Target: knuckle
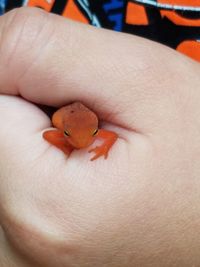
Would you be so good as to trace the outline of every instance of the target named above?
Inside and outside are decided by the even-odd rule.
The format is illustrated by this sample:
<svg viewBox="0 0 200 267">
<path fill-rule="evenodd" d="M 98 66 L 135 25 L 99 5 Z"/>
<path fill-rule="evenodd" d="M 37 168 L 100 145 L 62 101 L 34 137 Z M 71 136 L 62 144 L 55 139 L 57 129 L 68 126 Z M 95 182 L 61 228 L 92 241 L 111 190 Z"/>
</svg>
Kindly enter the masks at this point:
<svg viewBox="0 0 200 267">
<path fill-rule="evenodd" d="M 24 52 L 28 51 L 32 45 L 41 29 L 41 23 L 43 24 L 47 17 L 48 13 L 38 8 L 21 7 L 21 8 L 14 9 L 3 15 L 0 19 L 2 23 L 0 23 L 0 55 L 5 67 L 6 66 L 9 67 L 9 63 L 16 60 L 24 54 Z"/>
</svg>

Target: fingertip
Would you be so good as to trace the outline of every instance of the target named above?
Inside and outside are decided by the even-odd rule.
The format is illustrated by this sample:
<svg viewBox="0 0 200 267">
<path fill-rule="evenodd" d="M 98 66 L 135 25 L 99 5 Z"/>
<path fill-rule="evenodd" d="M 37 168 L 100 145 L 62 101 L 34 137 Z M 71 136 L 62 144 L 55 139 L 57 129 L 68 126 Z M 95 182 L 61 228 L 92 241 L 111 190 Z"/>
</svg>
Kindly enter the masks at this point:
<svg viewBox="0 0 200 267">
<path fill-rule="evenodd" d="M 0 122 L 2 126 L 2 129 L 7 129 L 7 131 L 11 128 L 15 129 L 15 133 L 16 132 L 18 131 L 22 133 L 40 131 L 44 128 L 46 128 L 50 126 L 50 120 L 48 116 L 38 107 L 32 103 L 28 102 L 20 97 L 14 96 L 1 95 L 0 98 L 0 111 L 1 115 L 0 118 Z M 3 131 L 0 131 L 0 135 L 1 133 Z"/>
</svg>

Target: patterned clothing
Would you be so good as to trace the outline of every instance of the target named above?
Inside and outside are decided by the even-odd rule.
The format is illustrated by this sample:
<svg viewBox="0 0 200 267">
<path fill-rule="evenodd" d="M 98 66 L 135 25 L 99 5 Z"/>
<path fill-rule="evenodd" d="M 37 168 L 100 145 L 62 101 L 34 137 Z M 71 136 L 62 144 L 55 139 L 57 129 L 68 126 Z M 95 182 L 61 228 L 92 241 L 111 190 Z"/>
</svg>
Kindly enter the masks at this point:
<svg viewBox="0 0 200 267">
<path fill-rule="evenodd" d="M 103 27 L 117 31 L 121 31 L 141 36 L 167 45 L 195 59 L 200 62 L 200 0 L 20 0 L 0 0 L 0 15 L 13 8 L 21 6 L 31 6 L 42 8 L 49 12 L 56 13 L 68 18 L 99 27 Z"/>
</svg>

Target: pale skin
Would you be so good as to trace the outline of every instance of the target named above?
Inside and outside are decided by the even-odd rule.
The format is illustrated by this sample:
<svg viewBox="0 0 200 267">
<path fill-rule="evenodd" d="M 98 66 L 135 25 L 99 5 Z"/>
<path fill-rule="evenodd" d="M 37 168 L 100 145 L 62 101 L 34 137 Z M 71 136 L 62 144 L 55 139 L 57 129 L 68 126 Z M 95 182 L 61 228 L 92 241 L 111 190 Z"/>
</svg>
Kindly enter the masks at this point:
<svg viewBox="0 0 200 267">
<path fill-rule="evenodd" d="M 5 267 L 73 267 L 77 266 L 86 267 L 175 266 L 200 266 L 199 252 L 200 248 L 200 124 L 200 67 L 198 63 L 164 46 L 136 37 L 93 28 L 33 9 L 18 9 L 0 18 L 1 53 L 0 70 L 0 119 L 1 123 L 0 138 L 0 221 L 2 228 L 0 234 L 0 266 Z M 42 104 L 58 108 L 79 100 L 96 113 L 104 129 L 117 133 L 119 137 L 110 150 L 107 160 L 101 157 L 91 163 L 87 149 L 74 150 L 68 158 L 60 150 L 46 142 L 42 137 L 43 132 L 51 126 L 51 119 L 35 105 Z"/>
</svg>

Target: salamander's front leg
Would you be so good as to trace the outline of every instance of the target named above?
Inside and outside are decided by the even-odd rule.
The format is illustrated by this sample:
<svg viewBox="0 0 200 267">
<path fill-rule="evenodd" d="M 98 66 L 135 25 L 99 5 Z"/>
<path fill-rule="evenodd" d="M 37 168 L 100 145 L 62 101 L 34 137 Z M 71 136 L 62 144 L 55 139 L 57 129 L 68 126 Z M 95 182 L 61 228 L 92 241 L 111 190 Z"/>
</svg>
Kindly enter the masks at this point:
<svg viewBox="0 0 200 267">
<path fill-rule="evenodd" d="M 53 145 L 60 149 L 61 150 L 67 155 L 70 155 L 71 151 L 72 153 L 73 148 L 67 141 L 62 132 L 58 130 L 48 130 L 43 133 L 43 138 Z"/>
<path fill-rule="evenodd" d="M 108 152 L 117 139 L 118 137 L 119 136 L 115 133 L 104 129 L 99 129 L 97 136 L 97 138 L 101 138 L 105 140 L 104 141 L 102 145 L 96 147 L 89 150 L 89 154 L 90 152 L 94 152 L 95 154 L 95 156 L 91 158 L 91 162 L 92 161 L 100 157 L 100 156 L 104 156 L 105 160 L 107 158 L 108 154 Z"/>
</svg>

